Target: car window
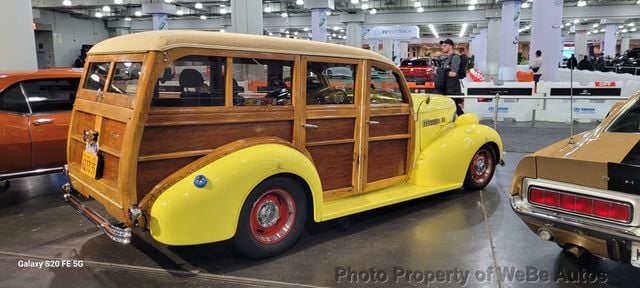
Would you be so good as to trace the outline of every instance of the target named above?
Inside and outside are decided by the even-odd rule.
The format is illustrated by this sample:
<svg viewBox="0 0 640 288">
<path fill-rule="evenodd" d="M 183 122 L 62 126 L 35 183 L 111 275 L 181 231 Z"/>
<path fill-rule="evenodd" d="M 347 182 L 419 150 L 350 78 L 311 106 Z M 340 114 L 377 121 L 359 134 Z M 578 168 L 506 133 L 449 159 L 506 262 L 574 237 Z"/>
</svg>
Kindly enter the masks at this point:
<svg viewBox="0 0 640 288">
<path fill-rule="evenodd" d="M 192 107 L 225 106 L 225 89 L 226 85 L 225 81 L 226 57 L 190 55 L 178 59 L 168 66 L 160 76 L 154 94 L 152 106 L 177 107 Z"/>
<path fill-rule="evenodd" d="M 108 91 L 114 93 L 132 96 L 135 95 L 141 70 L 142 64 L 141 62 L 120 62 L 115 64 L 114 70 Z"/>
<path fill-rule="evenodd" d="M 292 80 L 293 61 L 277 60 L 270 60 L 251 58 L 233 58 L 232 74 L 234 85 L 234 106 L 259 106 L 282 105 L 291 105 Z"/>
<path fill-rule="evenodd" d="M 374 67 L 371 69 L 370 80 L 370 104 L 397 103 L 401 103 L 406 102 L 403 96 L 400 84 L 400 78 L 397 74 L 390 70 Z"/>
<path fill-rule="evenodd" d="M 106 81 L 110 66 L 110 63 L 104 62 L 97 62 L 95 63 L 91 63 L 87 72 L 87 75 L 83 87 L 84 89 L 95 90 L 102 90 Z"/>
<path fill-rule="evenodd" d="M 21 90 L 20 85 L 17 83 L 4 90 L 0 95 L 0 111 L 3 111 L 19 113 L 29 113 L 29 108 L 27 104 L 26 99 Z"/>
<path fill-rule="evenodd" d="M 632 133 L 636 133 L 640 132 L 640 101 L 637 101 L 619 116 L 610 127 L 609 130 L 611 132 Z"/>
<path fill-rule="evenodd" d="M 322 63 L 320 62 L 307 62 L 307 68 L 306 91 L 307 104 L 311 105 L 326 104 L 354 104 L 354 83 L 357 69 L 355 64 Z"/>
<path fill-rule="evenodd" d="M 21 83 L 33 113 L 71 110 L 74 102 L 77 88 L 80 80 L 76 78 L 62 78 L 60 79 L 48 79 L 25 81 Z"/>
</svg>

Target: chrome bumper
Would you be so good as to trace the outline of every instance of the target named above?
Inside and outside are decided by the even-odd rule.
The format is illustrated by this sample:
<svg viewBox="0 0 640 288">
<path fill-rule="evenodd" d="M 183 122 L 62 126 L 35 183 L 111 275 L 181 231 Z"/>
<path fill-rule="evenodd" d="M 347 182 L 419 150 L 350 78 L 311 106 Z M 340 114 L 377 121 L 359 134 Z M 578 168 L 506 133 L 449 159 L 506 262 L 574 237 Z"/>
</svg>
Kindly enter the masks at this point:
<svg viewBox="0 0 640 288">
<path fill-rule="evenodd" d="M 72 189 L 70 184 L 67 183 L 62 186 L 64 200 L 77 211 L 91 221 L 109 237 L 113 240 L 120 243 L 127 244 L 131 242 L 131 228 L 121 228 L 114 225 L 96 212 L 83 204 L 75 197 L 71 195 Z"/>
<path fill-rule="evenodd" d="M 612 224 L 585 219 L 580 219 L 574 216 L 562 214 L 561 213 L 542 209 L 534 207 L 526 202 L 518 195 L 510 196 L 510 204 L 514 212 L 526 222 L 536 222 L 540 224 L 551 224 L 556 228 L 573 231 L 577 230 L 585 233 L 605 240 L 612 239 L 627 240 L 636 242 L 640 242 L 640 236 L 639 229 L 632 227 L 624 227 Z"/>
</svg>

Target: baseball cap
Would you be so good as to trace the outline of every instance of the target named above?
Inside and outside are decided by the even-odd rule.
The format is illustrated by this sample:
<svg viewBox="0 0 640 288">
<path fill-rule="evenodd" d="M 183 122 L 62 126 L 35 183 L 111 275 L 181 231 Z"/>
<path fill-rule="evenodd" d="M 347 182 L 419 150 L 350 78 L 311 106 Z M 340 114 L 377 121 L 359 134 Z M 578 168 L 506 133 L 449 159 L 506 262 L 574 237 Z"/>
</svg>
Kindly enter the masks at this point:
<svg viewBox="0 0 640 288">
<path fill-rule="evenodd" d="M 443 41 L 440 41 L 440 45 L 444 44 L 448 44 L 452 46 L 455 46 L 453 41 L 451 39 L 447 39 Z"/>
</svg>

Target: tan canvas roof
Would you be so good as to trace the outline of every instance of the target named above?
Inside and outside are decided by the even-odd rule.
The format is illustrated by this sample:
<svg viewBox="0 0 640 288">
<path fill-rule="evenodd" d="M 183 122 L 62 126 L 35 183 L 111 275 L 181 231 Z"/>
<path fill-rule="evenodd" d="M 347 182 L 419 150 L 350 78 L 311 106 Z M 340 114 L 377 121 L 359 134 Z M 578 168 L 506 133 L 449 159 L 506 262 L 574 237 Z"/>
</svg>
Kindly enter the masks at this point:
<svg viewBox="0 0 640 288">
<path fill-rule="evenodd" d="M 184 47 L 210 48 L 249 51 L 256 51 L 276 53 L 329 56 L 364 59 L 371 59 L 394 65 L 391 61 L 379 54 L 368 50 L 341 45 L 311 41 L 242 34 L 183 30 L 166 30 L 164 31 L 150 31 L 131 34 L 108 39 L 96 44 L 88 53 L 93 54 L 136 53 L 151 51 L 165 51 L 173 48 Z"/>
</svg>

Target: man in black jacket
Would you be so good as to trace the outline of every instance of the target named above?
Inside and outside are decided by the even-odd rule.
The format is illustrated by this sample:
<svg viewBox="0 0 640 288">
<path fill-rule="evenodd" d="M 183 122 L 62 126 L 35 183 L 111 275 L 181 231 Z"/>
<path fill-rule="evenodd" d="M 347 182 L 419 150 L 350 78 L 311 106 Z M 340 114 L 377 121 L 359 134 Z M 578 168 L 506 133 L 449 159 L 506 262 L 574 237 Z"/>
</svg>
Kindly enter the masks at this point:
<svg viewBox="0 0 640 288">
<path fill-rule="evenodd" d="M 458 77 L 462 59 L 460 55 L 454 53 L 454 44 L 451 39 L 447 39 L 440 42 L 442 54 L 446 57 L 442 62 L 442 66 L 437 69 L 435 88 L 438 92 L 444 95 L 456 96 L 457 95 L 462 95 L 461 91 L 460 80 Z M 461 116 L 464 113 L 461 106 L 464 99 L 460 98 L 452 98 L 456 104 L 456 113 Z"/>
<path fill-rule="evenodd" d="M 568 59 L 567 66 L 568 69 L 573 69 L 577 68 L 578 64 L 578 62 L 575 56 L 575 54 L 572 54 L 570 58 Z"/>
<path fill-rule="evenodd" d="M 580 70 L 590 70 L 592 69 L 590 61 L 588 60 L 588 56 L 585 55 L 582 60 L 578 63 L 578 65 L 577 69 Z"/>
</svg>

